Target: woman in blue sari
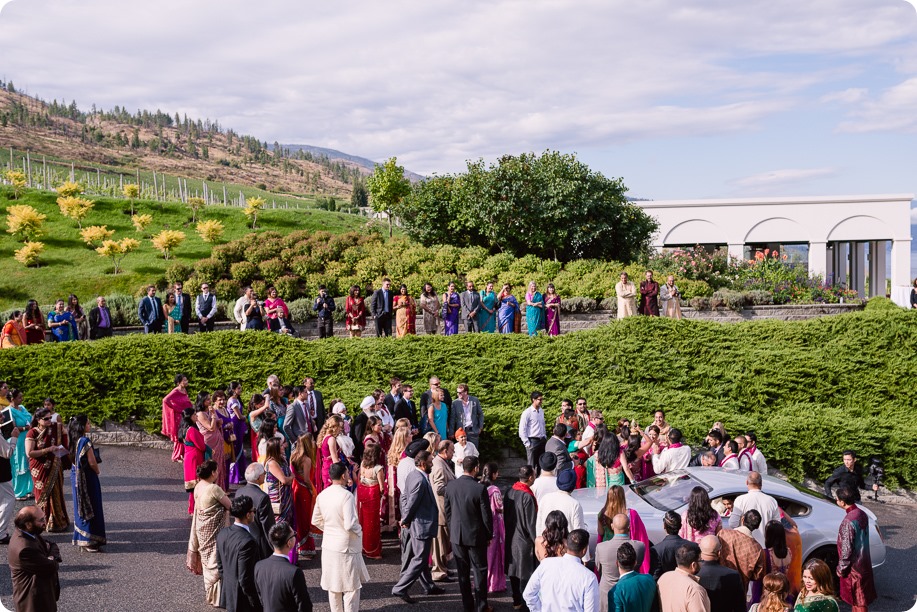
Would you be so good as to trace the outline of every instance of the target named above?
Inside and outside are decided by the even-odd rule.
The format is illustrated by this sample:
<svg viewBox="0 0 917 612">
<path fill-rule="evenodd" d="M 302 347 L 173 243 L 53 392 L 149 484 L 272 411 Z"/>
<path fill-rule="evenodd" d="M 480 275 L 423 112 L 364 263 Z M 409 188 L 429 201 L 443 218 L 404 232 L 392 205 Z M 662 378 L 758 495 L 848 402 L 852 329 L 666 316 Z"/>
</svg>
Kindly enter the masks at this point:
<svg viewBox="0 0 917 612">
<path fill-rule="evenodd" d="M 72 542 L 88 552 L 98 552 L 107 543 L 99 477 L 99 459 L 96 455 L 96 451 L 87 435 L 91 429 L 86 415 L 78 415 L 71 418 L 69 425 L 70 450 L 72 463 L 71 480 L 74 509 L 74 533 Z"/>
<path fill-rule="evenodd" d="M 9 394 L 9 408 L 15 427 L 19 429 L 20 434 L 16 440 L 10 460 L 12 471 L 12 484 L 16 500 L 26 500 L 33 492 L 33 484 L 28 457 L 25 448 L 26 433 L 31 424 L 32 416 L 21 403 L 23 395 L 19 389 L 13 389 Z"/>
<path fill-rule="evenodd" d="M 481 302 L 482 306 L 477 316 L 479 331 L 484 332 L 492 333 L 496 331 L 496 327 L 498 300 L 494 290 L 493 281 L 486 283 L 486 289 L 480 292 Z"/>
<path fill-rule="evenodd" d="M 71 312 L 65 310 L 65 301 L 62 299 L 56 301 L 54 311 L 50 312 L 48 316 L 48 326 L 52 333 L 55 340 L 59 342 L 69 341 L 77 339 L 77 329 L 75 321 Z"/>
<path fill-rule="evenodd" d="M 455 283 L 450 282 L 447 291 L 443 296 L 443 305 L 444 335 L 454 335 L 458 333 L 458 329 L 460 306 L 460 297 L 456 290 Z"/>
<path fill-rule="evenodd" d="M 526 315 L 527 331 L 530 336 L 534 336 L 545 327 L 545 303 L 543 295 L 537 291 L 536 283 L 533 280 L 529 285 L 528 291 L 526 294 Z"/>
<path fill-rule="evenodd" d="M 499 298 L 499 308 L 497 314 L 497 320 L 499 328 L 499 332 L 503 334 L 515 332 L 515 323 L 516 317 L 519 312 L 519 304 L 515 297 L 511 294 L 511 285 L 505 284 L 501 290 Z"/>
</svg>

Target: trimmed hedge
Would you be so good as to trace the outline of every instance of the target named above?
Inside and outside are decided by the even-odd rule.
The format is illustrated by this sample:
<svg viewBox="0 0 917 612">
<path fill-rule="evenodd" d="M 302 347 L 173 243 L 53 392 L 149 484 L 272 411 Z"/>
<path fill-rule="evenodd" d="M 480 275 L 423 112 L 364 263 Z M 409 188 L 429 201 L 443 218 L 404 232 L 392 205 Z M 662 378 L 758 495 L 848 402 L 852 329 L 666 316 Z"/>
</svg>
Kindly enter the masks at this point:
<svg viewBox="0 0 917 612">
<path fill-rule="evenodd" d="M 65 416 L 80 411 L 95 419 L 123 420 L 135 415 L 149 428 L 157 428 L 161 402 L 178 370 L 190 374 L 192 392 L 224 387 L 229 380 L 241 380 L 246 393 L 263 389 L 267 375 L 277 373 L 284 382 L 298 383 L 306 374 L 314 376 L 328 401 L 339 395 L 354 413 L 361 398 L 394 374 L 414 384 L 419 396 L 429 375 L 437 374 L 450 388 L 466 380 L 485 408 L 486 431 L 483 450 L 509 446 L 522 449 L 516 435 L 518 417 L 534 388 L 546 393 L 549 419 L 555 416 L 561 398 L 583 395 L 610 420 L 628 416 L 649 424 L 653 409 L 665 408 L 669 421 L 683 429 L 691 442 L 698 442 L 714 421 L 721 420 L 732 431 L 755 429 L 767 460 L 797 479 L 806 474 L 822 479 L 838 464 L 845 448 L 884 458 L 890 485 L 917 486 L 917 424 L 912 418 L 913 394 L 910 383 L 917 378 L 917 313 L 901 310 L 897 312 L 864 312 L 800 322 L 764 321 L 728 325 L 637 316 L 599 328 L 553 338 L 482 334 L 391 339 L 332 339 L 310 343 L 276 334 L 234 331 L 190 335 L 128 336 L 87 343 L 50 344 L 0 351 L 1 376 L 26 392 L 26 406 L 33 409 L 47 394 L 56 398 Z"/>
</svg>

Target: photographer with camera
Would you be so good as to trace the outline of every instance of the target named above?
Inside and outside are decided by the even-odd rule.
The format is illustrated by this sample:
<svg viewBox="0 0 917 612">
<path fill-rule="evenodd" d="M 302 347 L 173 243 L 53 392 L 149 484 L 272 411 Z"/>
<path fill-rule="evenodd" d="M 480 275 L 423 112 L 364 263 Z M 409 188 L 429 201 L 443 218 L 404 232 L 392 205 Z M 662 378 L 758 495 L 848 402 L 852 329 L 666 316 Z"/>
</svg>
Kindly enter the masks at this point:
<svg viewBox="0 0 917 612">
<path fill-rule="evenodd" d="M 855 451 L 851 450 L 846 450 L 843 454 L 843 461 L 844 465 L 837 468 L 825 482 L 824 486 L 824 490 L 826 497 L 833 498 L 831 488 L 836 485 L 839 487 L 845 485 L 849 487 L 853 493 L 856 502 L 860 502 L 860 489 L 867 489 L 863 476 L 863 470 L 861 466 L 857 464 Z M 872 491 L 878 491 L 879 482 L 881 475 L 872 474 L 875 482 L 872 486 Z"/>
</svg>

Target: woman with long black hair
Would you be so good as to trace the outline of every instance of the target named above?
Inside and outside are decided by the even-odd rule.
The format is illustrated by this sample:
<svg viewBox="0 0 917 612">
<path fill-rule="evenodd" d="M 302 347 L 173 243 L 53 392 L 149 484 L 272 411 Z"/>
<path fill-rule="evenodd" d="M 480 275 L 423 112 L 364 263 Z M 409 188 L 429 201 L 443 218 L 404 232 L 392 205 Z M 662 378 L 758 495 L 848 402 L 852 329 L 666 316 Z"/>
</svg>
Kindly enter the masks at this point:
<svg viewBox="0 0 917 612">
<path fill-rule="evenodd" d="M 90 428 L 90 424 L 85 414 L 72 417 L 69 423 L 70 454 L 72 463 L 71 478 L 72 496 L 74 507 L 74 527 L 73 544 L 88 552 L 101 552 L 101 547 L 107 543 L 99 476 L 100 470 L 99 466 L 100 458 L 88 435 Z"/>
</svg>

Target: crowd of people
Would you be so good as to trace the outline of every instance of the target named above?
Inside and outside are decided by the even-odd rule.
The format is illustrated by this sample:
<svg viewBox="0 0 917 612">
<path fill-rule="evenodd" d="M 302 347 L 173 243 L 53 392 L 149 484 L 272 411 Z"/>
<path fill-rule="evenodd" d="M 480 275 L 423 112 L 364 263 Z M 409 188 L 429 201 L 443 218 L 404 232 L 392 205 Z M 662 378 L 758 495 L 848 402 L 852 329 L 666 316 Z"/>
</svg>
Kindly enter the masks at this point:
<svg viewBox="0 0 917 612">
<path fill-rule="evenodd" d="M 382 559 L 385 533 L 399 537 L 401 574 L 391 593 L 410 605 L 415 582 L 426 596 L 445 592 L 438 582 L 457 581 L 465 610 L 488 610 L 488 594 L 510 591 L 516 610 L 679 610 L 780 612 L 794 604 L 799 612 L 837 610 L 831 571 L 821 560 L 803 564 L 800 534 L 795 523 L 761 487 L 768 467 L 754 432 L 731 436 L 716 422 L 696 454 L 660 409 L 646 429 L 625 418 L 606 425 L 601 411 L 589 409 L 586 399 L 563 400 L 551 427 L 547 427 L 542 393 L 531 393 L 531 405 L 520 414 L 519 435 L 528 457 L 508 491 L 499 487 L 500 466 L 480 459 L 485 412 L 467 384 L 456 385 L 455 401 L 435 376 L 416 402 L 413 388 L 397 378 L 366 396 L 353 416 L 340 399 L 326 400 L 310 376 L 291 388 L 273 376 L 243 404 L 242 386 L 232 381 L 225 389 L 189 395 L 189 377 L 180 374 L 163 402 L 163 433 L 173 441 L 172 460 L 182 463 L 192 522 L 186 565 L 203 578 L 207 602 L 232 610 L 308 610 L 312 605 L 298 565 L 316 557 L 316 537 L 321 534 L 321 583 L 333 610 L 359 610 L 361 587 L 370 579 L 364 559 Z M 627 505 L 625 485 L 692 464 L 745 471 L 748 494 L 711 501 L 703 487 L 695 487 L 684 512 L 664 515 L 665 539 L 653 543 L 639 514 Z M 848 453 L 844 468 L 827 483 L 848 513 L 839 534 L 841 597 L 860 612 L 874 599 L 866 515 L 856 506 L 863 474 Z M 585 486 L 605 491 L 605 502 L 597 517 L 596 548 L 591 554 L 583 509 L 570 492 Z"/>
<path fill-rule="evenodd" d="M 417 334 L 416 316 L 422 314 L 424 334 L 455 335 L 462 327 L 466 332 L 547 334 L 555 336 L 560 334 L 561 299 L 550 282 L 541 294 L 535 282 L 529 283 L 524 299 L 524 309 L 512 292 L 513 287 L 505 283 L 496 294 L 494 282 L 489 282 L 479 292 L 472 281 L 465 282 L 465 291 L 458 292 L 456 283 L 450 282 L 445 292 L 440 295 L 429 282 L 425 284 L 419 298 L 412 297 L 404 283 L 395 291 L 391 279 L 385 278 L 380 288 L 352 286 L 340 306 L 322 285 L 311 307 L 316 316 L 319 338 L 333 337 L 334 317 L 339 307 L 343 309 L 345 327 L 350 337 L 360 337 L 370 321 L 378 336 L 403 336 Z M 0 331 L 0 348 L 10 348 L 49 341 L 61 342 L 104 338 L 113 335 L 113 318 L 104 296 L 97 296 L 95 306 L 86 311 L 75 294 L 70 294 L 67 300 L 57 300 L 46 318 L 35 300 L 29 300 L 24 311 L 13 310 Z M 137 314 L 145 333 L 191 333 L 194 320 L 198 332 L 214 331 L 217 312 L 217 299 L 205 282 L 194 298 L 185 292 L 183 282 L 174 282 L 162 298 L 157 295 L 157 287 L 149 284 L 137 307 Z M 653 278 L 653 273 L 647 270 L 645 279 L 637 288 L 624 272 L 616 286 L 618 319 L 637 314 L 681 318 L 680 293 L 671 275 L 661 287 Z M 232 306 L 231 314 L 242 330 L 261 330 L 297 335 L 288 306 L 275 287 L 269 286 L 263 299 L 249 286 Z"/>
</svg>

